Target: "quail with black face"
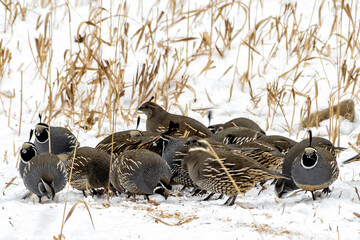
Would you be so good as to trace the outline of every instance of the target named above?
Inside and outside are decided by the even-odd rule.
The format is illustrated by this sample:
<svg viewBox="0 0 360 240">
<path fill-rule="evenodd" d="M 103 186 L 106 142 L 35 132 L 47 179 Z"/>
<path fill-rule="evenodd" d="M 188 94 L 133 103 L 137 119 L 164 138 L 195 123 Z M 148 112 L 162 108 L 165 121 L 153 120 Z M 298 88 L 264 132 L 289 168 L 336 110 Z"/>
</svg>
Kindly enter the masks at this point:
<svg viewBox="0 0 360 240">
<path fill-rule="evenodd" d="M 323 138 L 312 138 L 310 131 L 309 139 L 306 139 L 298 143 L 289 150 L 284 159 L 282 172 L 287 175 L 291 176 L 292 180 L 279 179 L 275 186 L 275 191 L 278 197 L 282 197 L 285 193 L 299 189 L 310 191 L 314 200 L 315 200 L 315 196 L 314 192 L 318 190 L 323 190 L 324 193 L 329 193 L 329 186 L 338 178 L 339 172 L 335 154 L 337 150 L 336 149 L 331 142 Z"/>
<path fill-rule="evenodd" d="M 35 127 L 35 139 L 34 143 L 39 153 L 47 153 L 51 152 L 53 154 L 57 155 L 64 154 L 68 154 L 74 150 L 74 149 L 80 145 L 75 136 L 67 128 L 50 126 L 50 128 L 47 124 L 39 122 Z"/>
</svg>

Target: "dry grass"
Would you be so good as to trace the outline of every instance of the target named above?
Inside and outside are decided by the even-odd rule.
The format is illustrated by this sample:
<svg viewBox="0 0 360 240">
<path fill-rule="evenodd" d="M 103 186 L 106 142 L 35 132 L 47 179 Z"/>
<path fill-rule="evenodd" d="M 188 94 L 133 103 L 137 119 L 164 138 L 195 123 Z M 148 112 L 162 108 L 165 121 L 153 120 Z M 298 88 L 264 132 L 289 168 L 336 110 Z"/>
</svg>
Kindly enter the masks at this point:
<svg viewBox="0 0 360 240">
<path fill-rule="evenodd" d="M 101 5 L 102 1 L 89 3 L 89 13 L 76 28 L 72 29 L 72 18 L 76 13 L 70 1 L 57 5 L 52 1 L 41 0 L 36 6 L 47 14 L 38 14 L 35 26 L 36 36 L 28 36 L 28 46 L 33 56 L 36 76 L 44 81 L 44 101 L 48 102 L 47 108 L 33 109 L 35 116 L 39 110 L 46 114 L 45 123 L 64 116 L 80 129 L 88 130 L 95 129 L 100 137 L 105 123 L 110 125 L 110 132 L 114 132 L 119 121 L 124 127 L 133 124 L 136 120 L 138 106 L 152 96 L 168 110 L 173 106 L 186 115 L 191 108 L 191 102 L 207 102 L 208 108 L 197 109 L 200 114 L 205 115 L 207 110 L 221 106 L 215 97 L 208 93 L 209 88 L 195 88 L 197 78 L 205 79 L 220 70 L 219 79 L 230 86 L 228 102 L 238 102 L 234 97 L 238 92 L 246 92 L 252 108 L 247 112 L 255 114 L 266 108 L 266 129 L 271 129 L 281 115 L 283 129 L 290 135 L 299 135 L 301 130 L 319 126 L 321 110 L 327 109 L 328 137 L 334 144 L 338 141 L 342 118 L 340 102 L 351 98 L 358 105 L 360 92 L 359 83 L 360 68 L 357 63 L 360 56 L 360 36 L 358 11 L 359 1 L 314 1 L 310 22 L 305 22 L 296 2 L 284 4 L 279 12 L 261 19 L 258 12 L 263 11 L 263 1 L 238 1 L 213 0 L 204 5 L 199 5 L 193 0 L 169 1 L 164 8 L 156 0 L 150 11 L 144 11 L 143 2 L 139 3 L 137 16 L 129 16 L 129 2 L 111 1 L 109 10 Z M 35 3 L 22 3 L 10 0 L 0 2 L 4 7 L 2 32 L 6 34 L 14 33 L 16 24 L 27 20 L 32 13 Z M 54 67 L 55 37 L 56 21 L 63 12 L 62 23 L 69 27 L 69 48 L 62 53 L 62 65 Z M 18 69 L 12 68 L 12 53 L 16 51 L 0 40 L 0 83 Z M 15 91 L 0 91 L 1 112 L 7 117 L 9 127 Z M 322 87 L 331 87 L 328 106 L 319 106 Z M 325 7 L 332 15 L 326 17 L 326 21 L 331 21 L 331 27 L 323 22 Z M 278 66 L 280 56 L 286 59 L 283 67 Z M 237 57 L 224 65 L 229 55 Z M 331 86 L 334 78 L 338 81 L 336 86 Z M 22 91 L 20 117 L 23 111 Z M 209 23 L 204 29 L 203 22 Z M 20 119 L 19 134 L 22 130 Z M 329 73 L 330 68 L 336 75 Z M 322 68 L 315 69 L 314 65 Z M 263 86 L 264 79 L 267 84 Z"/>
<path fill-rule="evenodd" d="M 268 109 L 266 121 L 266 129 L 273 127 L 274 116 L 282 115 L 284 128 L 291 136 L 294 131 L 300 132 L 296 127 L 299 122 L 303 122 L 311 113 L 319 111 L 318 100 L 318 83 L 324 80 L 329 83 L 329 78 L 324 65 L 332 64 L 337 73 L 338 85 L 332 91 L 329 103 L 329 108 L 346 98 L 358 101 L 359 86 L 357 82 L 360 70 L 356 63 L 360 53 L 358 42 L 360 33 L 356 25 L 358 16 L 354 10 L 358 8 L 358 2 L 344 3 L 333 2 L 332 26 L 324 37 L 323 12 L 325 1 L 314 3 L 311 18 L 307 25 L 301 17 L 296 3 L 285 3 L 280 13 L 258 20 L 258 12 L 252 12 L 256 3 L 259 11 L 263 6 L 262 2 L 220 1 L 211 1 L 206 5 L 195 8 L 191 0 L 187 1 L 169 1 L 166 11 L 151 11 L 145 14 L 139 4 L 139 13 L 142 17 L 141 23 L 128 16 L 128 3 L 117 4 L 111 1 L 111 10 L 97 4 L 90 4 L 89 16 L 75 29 L 71 29 L 71 3 L 66 2 L 67 10 L 63 19 L 69 19 L 69 36 L 70 48 L 64 52 L 64 65 L 56 71 L 56 78 L 52 80 L 51 69 L 53 58 L 53 36 L 54 18 L 61 6 L 56 6 L 49 1 L 42 1 L 40 7 L 50 10 L 44 17 L 38 16 L 36 27 L 40 33 L 33 39 L 29 39 L 38 73 L 45 81 L 45 91 L 50 104 L 43 111 L 48 113 L 47 122 L 60 115 L 68 117 L 83 129 L 88 130 L 96 126 L 100 135 L 100 130 L 105 122 L 110 122 L 111 128 L 115 129 L 114 114 L 122 119 L 126 126 L 134 122 L 137 107 L 144 101 L 153 96 L 168 109 L 172 105 L 179 106 L 185 112 L 191 107 L 179 104 L 182 94 L 189 91 L 193 93 L 193 101 L 198 100 L 196 91 L 190 83 L 194 75 L 191 69 L 198 65 L 197 60 L 206 56 L 207 62 L 199 68 L 199 76 L 207 75 L 209 71 L 216 71 L 214 57 L 225 58 L 229 51 L 237 52 L 236 62 L 227 66 L 221 78 L 233 76 L 229 91 L 229 101 L 232 101 L 233 91 L 248 91 L 252 106 L 258 109 L 262 96 L 266 95 Z M 12 2 L 6 3 L 4 31 L 11 30 L 18 19 L 25 20 L 30 6 Z M 276 79 L 270 80 L 266 88 L 261 89 L 253 87 L 259 79 L 266 77 L 270 71 L 274 71 L 277 56 L 285 48 L 287 63 Z M 333 143 L 337 138 L 341 123 L 339 109 L 330 113 L 328 134 Z M 12 53 L 0 43 L 0 78 L 9 68 Z M 133 53 L 147 55 L 138 62 L 136 72 L 128 74 L 129 58 Z M 173 35 L 185 21 L 187 26 L 185 35 Z M 198 32 L 200 21 L 210 20 L 210 27 Z M 242 19 L 241 24 L 229 17 L 235 12 Z M 206 93 L 209 103 L 217 107 L 213 97 Z M 311 69 L 313 63 L 320 63 L 323 69 Z M 298 87 L 298 81 L 308 81 L 303 89 Z M 115 51 L 113 57 L 103 53 L 110 50 Z M 125 107 L 122 103 L 125 97 L 131 101 Z M 291 105 L 292 111 L 291 119 L 286 113 Z M 303 77 L 305 72 L 310 71 L 313 77 Z M 153 9 L 160 8 L 155 2 Z M 304 125 L 307 129 L 312 125 Z M 317 19 L 318 24 L 312 24 Z M 240 61 L 245 67 L 240 67 Z M 133 74 L 130 82 L 129 75 Z M 251 20 L 256 16 L 256 21 Z"/>
</svg>

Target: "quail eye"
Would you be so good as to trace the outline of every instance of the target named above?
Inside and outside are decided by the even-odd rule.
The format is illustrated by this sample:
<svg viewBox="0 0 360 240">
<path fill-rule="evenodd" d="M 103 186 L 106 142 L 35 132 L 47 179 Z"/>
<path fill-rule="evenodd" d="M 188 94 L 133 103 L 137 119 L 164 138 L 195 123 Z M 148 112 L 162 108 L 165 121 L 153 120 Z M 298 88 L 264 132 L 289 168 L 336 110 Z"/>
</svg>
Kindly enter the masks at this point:
<svg viewBox="0 0 360 240">
<path fill-rule="evenodd" d="M 146 109 L 148 109 L 150 107 L 146 105 L 145 108 Z"/>
</svg>

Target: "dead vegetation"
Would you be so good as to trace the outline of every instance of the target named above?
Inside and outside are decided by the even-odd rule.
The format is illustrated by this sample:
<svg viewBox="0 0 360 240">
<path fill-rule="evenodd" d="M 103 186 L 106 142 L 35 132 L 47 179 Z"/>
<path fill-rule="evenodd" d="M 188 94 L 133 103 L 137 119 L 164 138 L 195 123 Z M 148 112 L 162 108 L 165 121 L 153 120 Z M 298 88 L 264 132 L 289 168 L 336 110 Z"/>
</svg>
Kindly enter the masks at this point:
<svg viewBox="0 0 360 240">
<path fill-rule="evenodd" d="M 168 109 L 173 105 L 178 107 L 184 114 L 191 108 L 191 103 L 179 104 L 182 94 L 188 92 L 192 93 L 194 102 L 198 101 L 199 92 L 191 84 L 199 76 L 204 77 L 211 72 L 222 70 L 221 81 L 230 80 L 229 101 L 236 101 L 233 97 L 235 91 L 249 92 L 249 99 L 253 108 L 247 111 L 252 112 L 260 106 L 261 96 L 267 96 L 267 108 L 266 129 L 273 127 L 274 116 L 283 115 L 283 127 L 290 135 L 300 130 L 296 125 L 309 119 L 309 114 L 320 110 L 318 105 L 319 87 L 327 86 L 332 88 L 328 107 L 332 108 L 346 98 L 358 102 L 358 80 L 360 68 L 356 64 L 360 51 L 358 44 L 359 31 L 356 27 L 358 3 L 353 1 L 349 3 L 333 1 L 331 5 L 324 1 L 314 2 L 310 22 L 306 24 L 298 11 L 297 2 L 284 4 L 279 13 L 261 19 L 257 17 L 260 10 L 264 10 L 262 2 L 220 1 L 212 1 L 205 5 L 195 7 L 192 1 L 170 1 L 165 7 L 155 2 L 150 12 L 143 12 L 144 6 L 139 2 L 138 16 L 141 22 L 135 21 L 133 16 L 128 15 L 129 7 L 126 2 L 118 4 L 111 1 L 110 9 L 98 4 L 90 4 L 89 15 L 78 25 L 77 29 L 72 29 L 69 21 L 69 39 L 70 47 L 63 54 L 63 66 L 53 69 L 53 29 L 56 16 L 60 14 L 62 8 L 67 7 L 62 20 L 71 19 L 71 4 L 56 6 L 48 1 L 42 1 L 40 7 L 49 11 L 44 16 L 39 15 L 35 28 L 39 33 L 37 37 L 28 40 L 39 75 L 44 79 L 45 98 L 49 104 L 43 111 L 48 114 L 47 122 L 60 115 L 66 116 L 83 129 L 88 130 L 96 126 L 99 132 L 105 122 L 110 122 L 112 130 L 116 125 L 113 120 L 122 121 L 124 126 L 134 122 L 137 107 L 152 95 Z M 13 3 L 5 1 L 4 32 L 12 31 L 16 21 L 26 19 L 30 4 Z M 336 141 L 341 123 L 341 112 L 337 110 L 329 113 L 335 116 L 335 120 L 330 119 L 328 133 L 331 140 Z M 10 69 L 11 52 L 1 43 L 0 77 Z M 227 66 L 220 68 L 214 59 L 225 59 L 230 52 L 237 52 L 235 61 Z M 330 86 L 329 76 L 324 67 L 331 65 L 337 74 L 338 86 Z M 330 30 L 325 28 L 323 13 L 324 7 L 332 8 L 333 16 L 326 16 L 332 22 Z M 287 61 L 284 67 L 280 68 L 276 64 L 280 55 L 285 56 Z M 206 91 L 209 106 L 217 107 L 215 98 Z M 136 55 L 142 55 L 137 60 L 135 72 L 128 69 Z M 259 82 L 266 78 L 267 86 L 259 89 Z M 209 28 L 201 28 L 202 21 L 210 21 Z M 273 71 L 277 71 L 277 77 L 267 79 Z M 323 69 L 313 69 L 312 64 L 320 64 Z M 302 124 L 303 128 L 316 125 Z M 237 16 L 237 22 L 230 16 Z M 291 118 L 286 113 L 292 111 Z M 255 3 L 259 7 L 254 11 Z"/>
<path fill-rule="evenodd" d="M 229 85 L 227 102 L 239 102 L 234 96 L 239 92 L 246 92 L 250 103 L 247 111 L 255 114 L 261 112 L 260 108 L 266 108 L 266 130 L 272 128 L 276 117 L 281 116 L 283 129 L 290 135 L 299 135 L 301 128 L 318 127 L 320 121 L 328 119 L 328 138 L 334 143 L 338 140 L 342 117 L 354 119 L 354 103 L 358 105 L 360 92 L 359 83 L 360 31 L 358 26 L 359 18 L 357 11 L 359 5 L 357 1 L 314 1 L 310 22 L 305 22 L 296 2 L 284 4 L 280 11 L 262 19 L 258 15 L 258 11 L 267 11 L 263 7 L 263 1 L 236 1 L 213 0 L 204 5 L 199 5 L 190 0 L 169 0 L 166 6 L 161 6 L 159 1 L 155 1 L 148 12 L 142 2 L 138 3 L 138 16 L 129 16 L 129 2 L 111 2 L 110 6 L 103 6 L 103 1 L 89 3 L 89 12 L 74 30 L 71 25 L 71 19 L 75 14 L 70 1 L 57 5 L 52 1 L 42 1 L 38 4 L 11 1 L 0 1 L 4 7 L 3 34 L 13 34 L 17 23 L 27 20 L 33 8 L 40 9 L 47 14 L 39 14 L 33 27 L 38 35 L 27 38 L 27 45 L 31 50 L 35 66 L 36 77 L 43 79 L 44 100 L 48 104 L 43 108 L 34 110 L 34 116 L 39 110 L 45 113 L 47 123 L 59 117 L 65 117 L 84 131 L 95 129 L 101 135 L 104 124 L 110 124 L 111 133 L 116 130 L 116 124 L 120 122 L 122 126 L 128 126 L 136 121 L 138 106 L 152 96 L 167 109 L 174 108 L 186 115 L 190 109 L 196 110 L 201 114 L 226 102 L 219 103 L 215 94 L 210 94 L 205 86 L 200 88 L 196 82 L 214 75 L 225 85 Z M 59 28 L 55 21 L 62 19 L 62 25 L 68 24 L 68 47 L 62 54 L 61 65 L 54 65 L 55 39 L 54 28 Z M 12 54 L 15 49 L 10 48 L 4 40 L 0 41 L 0 80 L 18 70 L 13 67 Z M 15 91 L 0 91 L 1 110 L 10 122 L 12 101 L 15 96 Z M 180 219 L 178 215 L 166 216 L 160 212 L 151 212 L 153 219 L 161 222 L 165 218 L 176 219 L 175 226 L 196 219 L 196 215 Z M 322 88 L 330 88 L 328 106 L 319 106 Z M 191 103 L 202 101 L 207 108 L 193 109 Z M 269 232 L 269 226 L 255 226 L 259 232 Z M 324 17 L 324 8 L 329 8 L 332 15 Z M 226 61 L 228 56 L 237 56 L 230 61 Z M 331 20 L 330 28 L 323 23 Z M 346 107 L 340 107 L 345 99 Z M 282 234 L 291 235 L 285 229 Z M 333 85 L 335 78 L 338 85 Z M 360 141 L 358 135 L 357 146 Z"/>
</svg>

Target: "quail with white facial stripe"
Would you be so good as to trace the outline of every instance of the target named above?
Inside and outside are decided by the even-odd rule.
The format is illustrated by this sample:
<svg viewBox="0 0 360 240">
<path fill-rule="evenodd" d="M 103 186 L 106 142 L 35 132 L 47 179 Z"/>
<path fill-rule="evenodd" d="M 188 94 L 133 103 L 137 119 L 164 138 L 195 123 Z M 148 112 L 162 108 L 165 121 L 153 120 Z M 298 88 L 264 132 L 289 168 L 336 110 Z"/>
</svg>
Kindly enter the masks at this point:
<svg viewBox="0 0 360 240">
<path fill-rule="evenodd" d="M 47 153 L 51 152 L 53 154 L 57 155 L 64 154 L 68 154 L 74 150 L 74 149 L 80 145 L 75 136 L 67 128 L 61 127 L 50 126 L 50 128 L 47 124 L 39 122 L 35 127 L 35 139 L 34 143 L 37 149 L 38 149 L 38 153 Z M 51 148 L 48 147 L 51 145 Z"/>
<path fill-rule="evenodd" d="M 312 138 L 311 130 L 309 133 L 309 139 L 306 139 L 298 143 L 289 150 L 285 157 L 283 164 L 282 173 L 291 176 L 292 180 L 279 179 L 275 186 L 275 191 L 278 197 L 282 197 L 285 193 L 299 189 L 310 191 L 314 200 L 315 200 L 315 191 L 320 190 L 327 194 L 330 192 L 329 186 L 339 177 L 339 170 L 336 159 L 336 152 L 343 148 L 334 147 L 332 143 L 326 139 L 322 138 Z"/>
</svg>

